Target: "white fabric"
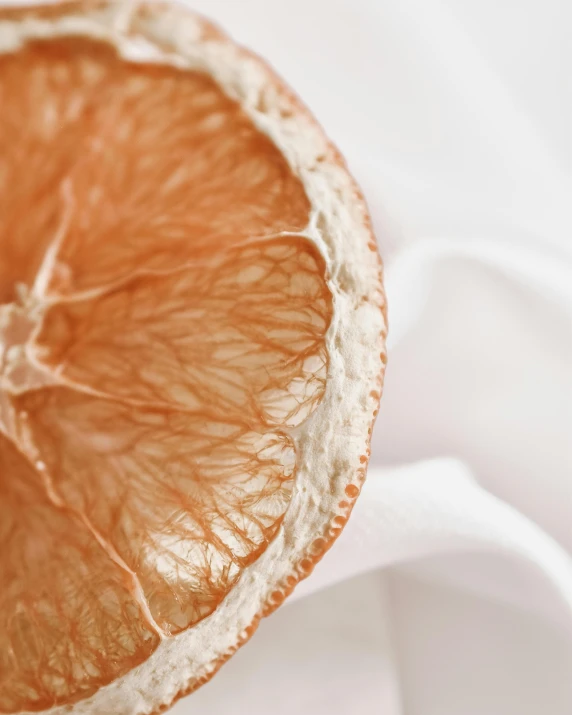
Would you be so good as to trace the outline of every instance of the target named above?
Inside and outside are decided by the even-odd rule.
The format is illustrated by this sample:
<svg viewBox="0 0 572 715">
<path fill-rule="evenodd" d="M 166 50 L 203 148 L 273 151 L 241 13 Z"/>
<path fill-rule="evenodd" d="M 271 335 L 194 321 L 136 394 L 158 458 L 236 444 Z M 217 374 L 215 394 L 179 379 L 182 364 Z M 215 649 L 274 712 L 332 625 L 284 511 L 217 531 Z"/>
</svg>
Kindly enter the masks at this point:
<svg viewBox="0 0 572 715">
<path fill-rule="evenodd" d="M 309 105 L 346 156 L 369 201 L 386 266 L 390 324 L 390 349 L 385 392 L 375 433 L 370 475 L 345 533 L 288 604 L 262 624 L 256 636 L 205 688 L 175 706 L 176 715 L 283 715 L 569 715 L 572 711 L 572 286 L 572 88 L 568 78 L 572 62 L 567 36 L 572 10 L 567 0 L 274 0 L 195 0 L 192 4 L 270 60 Z"/>
<path fill-rule="evenodd" d="M 385 261 L 391 333 L 386 388 L 373 442 L 373 455 L 368 480 L 346 531 L 312 575 L 209 684 L 174 707 L 175 715 L 523 715 L 570 715 L 572 711 L 572 204 L 572 95 L 569 32 L 572 8 L 567 0 L 195 0 L 190 4 L 217 20 L 238 39 L 268 58 L 306 101 L 343 152 L 367 195 Z"/>
</svg>

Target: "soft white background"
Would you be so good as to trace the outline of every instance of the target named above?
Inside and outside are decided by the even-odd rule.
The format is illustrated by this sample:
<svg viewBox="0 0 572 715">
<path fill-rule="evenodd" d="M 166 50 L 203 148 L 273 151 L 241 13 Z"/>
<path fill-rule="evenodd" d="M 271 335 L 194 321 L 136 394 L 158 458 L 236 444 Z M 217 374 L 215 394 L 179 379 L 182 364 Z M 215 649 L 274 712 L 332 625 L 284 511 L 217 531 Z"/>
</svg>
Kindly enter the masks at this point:
<svg viewBox="0 0 572 715">
<path fill-rule="evenodd" d="M 370 474 L 347 530 L 312 575 L 209 684 L 174 707 L 174 715 L 570 715 L 572 711 L 572 167 L 571 7 L 569 0 L 194 0 L 190 4 L 217 20 L 240 41 L 267 57 L 303 98 L 344 153 L 369 202 L 385 263 L 391 333 L 386 388 L 375 433 Z"/>
<path fill-rule="evenodd" d="M 195 0 L 190 4 L 217 20 L 238 39 L 267 57 L 303 98 L 344 153 L 369 201 L 386 267 L 391 337 L 386 386 L 375 434 L 369 478 L 347 530 L 307 582 L 208 685 L 174 707 L 177 715 L 568 715 L 572 712 L 572 381 L 572 60 L 569 39 L 572 9 L 567 0 Z"/>
</svg>

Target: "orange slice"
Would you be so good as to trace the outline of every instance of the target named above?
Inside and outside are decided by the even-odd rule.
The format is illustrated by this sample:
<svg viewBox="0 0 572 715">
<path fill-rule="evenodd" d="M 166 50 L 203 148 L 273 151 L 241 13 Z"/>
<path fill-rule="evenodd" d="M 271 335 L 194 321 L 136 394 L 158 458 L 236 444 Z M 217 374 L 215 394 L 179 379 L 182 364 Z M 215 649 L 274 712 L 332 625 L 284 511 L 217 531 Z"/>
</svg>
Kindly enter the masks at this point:
<svg viewBox="0 0 572 715">
<path fill-rule="evenodd" d="M 371 431 L 381 391 L 386 323 L 380 264 L 364 201 L 341 159 L 310 115 L 262 61 L 240 48 L 203 19 L 179 7 L 146 3 L 76 2 L 0 12 L 0 712 L 95 713 L 121 715 L 158 712 L 208 680 L 313 567 L 343 529 L 365 476 Z"/>
</svg>

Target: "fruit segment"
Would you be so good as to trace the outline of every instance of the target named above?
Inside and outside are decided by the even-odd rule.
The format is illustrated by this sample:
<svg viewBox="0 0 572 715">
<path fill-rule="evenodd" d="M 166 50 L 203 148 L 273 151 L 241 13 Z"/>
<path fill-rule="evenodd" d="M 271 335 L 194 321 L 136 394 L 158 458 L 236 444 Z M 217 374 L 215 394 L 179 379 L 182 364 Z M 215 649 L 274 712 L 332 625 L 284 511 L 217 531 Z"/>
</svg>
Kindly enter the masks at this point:
<svg viewBox="0 0 572 715">
<path fill-rule="evenodd" d="M 10 300 L 9 278 L 29 284 L 44 259 L 36 286 L 37 293 L 67 294 L 119 281 L 135 272 L 172 270 L 193 259 L 201 251 L 215 252 L 223 245 L 283 231 L 300 231 L 308 222 L 309 204 L 299 179 L 295 178 L 279 150 L 255 127 L 237 103 L 225 96 L 212 79 L 198 72 L 126 62 L 104 43 L 73 38 L 32 44 L 16 54 L 0 57 L 0 196 L 3 220 L 0 229 L 0 278 L 4 275 L 4 300 Z"/>
<path fill-rule="evenodd" d="M 96 392 L 155 406 L 166 405 L 197 411 L 205 410 L 241 419 L 258 428 L 270 424 L 297 424 L 314 408 L 324 389 L 325 371 L 324 337 L 329 324 L 331 297 L 324 281 L 325 264 L 314 246 L 306 239 L 294 237 L 251 244 L 223 252 L 169 275 L 141 277 L 101 297 L 57 304 L 48 310 L 31 351 L 37 361 L 62 378 Z"/>
<path fill-rule="evenodd" d="M 160 640 L 133 596 L 133 584 L 127 573 L 109 558 L 78 513 L 62 504 L 42 480 L 41 476 L 5 437 L 0 436 L 0 712 L 43 709 L 62 702 L 70 702 L 89 695 L 102 685 L 129 670 L 147 658 Z"/>
<path fill-rule="evenodd" d="M 281 431 L 253 431 L 240 417 L 208 412 L 190 413 L 127 406 L 114 401 L 98 399 L 63 388 L 50 388 L 22 395 L 14 401 L 19 415 L 24 415 L 18 439 L 31 458 L 41 465 L 62 502 L 84 517 L 101 540 L 138 578 L 153 618 L 165 634 L 173 634 L 193 624 L 213 611 L 235 582 L 243 568 L 253 561 L 265 548 L 276 533 L 289 502 L 294 476 L 295 454 L 290 438 Z"/>
</svg>

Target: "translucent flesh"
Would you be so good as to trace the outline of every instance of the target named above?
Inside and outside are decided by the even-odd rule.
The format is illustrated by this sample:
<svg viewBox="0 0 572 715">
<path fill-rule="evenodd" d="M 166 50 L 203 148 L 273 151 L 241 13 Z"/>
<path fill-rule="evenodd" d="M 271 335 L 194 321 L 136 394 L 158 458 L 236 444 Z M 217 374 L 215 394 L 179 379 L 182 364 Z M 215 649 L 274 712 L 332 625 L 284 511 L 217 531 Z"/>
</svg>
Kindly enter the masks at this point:
<svg viewBox="0 0 572 715">
<path fill-rule="evenodd" d="M 309 416 L 323 395 L 326 363 L 324 340 L 332 310 L 323 261 L 314 245 L 301 235 L 310 214 L 302 185 L 274 146 L 207 75 L 172 68 L 128 63 L 103 44 L 74 38 L 32 43 L 0 61 L 0 713 L 42 709 L 83 699 L 146 659 L 162 640 L 194 625 L 217 607 L 247 566 L 261 554 L 277 532 L 289 502 L 296 471 L 296 454 L 290 430 Z"/>
</svg>

